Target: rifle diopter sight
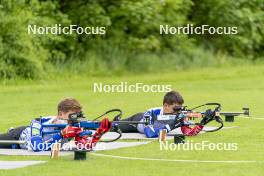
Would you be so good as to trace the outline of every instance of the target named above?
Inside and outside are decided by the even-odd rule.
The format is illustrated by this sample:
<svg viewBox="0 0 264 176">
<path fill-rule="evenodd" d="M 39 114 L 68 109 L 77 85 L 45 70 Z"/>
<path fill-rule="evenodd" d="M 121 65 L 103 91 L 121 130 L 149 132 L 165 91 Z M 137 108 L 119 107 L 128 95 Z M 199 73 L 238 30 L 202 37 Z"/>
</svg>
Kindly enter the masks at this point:
<svg viewBox="0 0 264 176">
<path fill-rule="evenodd" d="M 173 114 L 177 114 L 183 111 L 187 111 L 187 106 L 174 106 L 173 109 Z"/>
<path fill-rule="evenodd" d="M 80 112 L 69 114 L 68 119 L 69 117 L 69 124 L 79 123 L 81 120 L 82 119 L 86 118 L 85 117 L 83 112 L 81 110 Z"/>
</svg>

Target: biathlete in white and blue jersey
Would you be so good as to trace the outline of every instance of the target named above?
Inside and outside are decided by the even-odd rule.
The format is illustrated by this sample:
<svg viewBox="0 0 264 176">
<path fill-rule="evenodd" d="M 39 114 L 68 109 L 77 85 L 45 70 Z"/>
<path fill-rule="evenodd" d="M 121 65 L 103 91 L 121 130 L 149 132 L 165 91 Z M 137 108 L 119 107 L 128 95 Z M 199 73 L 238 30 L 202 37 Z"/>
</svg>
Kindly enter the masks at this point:
<svg viewBox="0 0 264 176">
<path fill-rule="evenodd" d="M 58 116 L 49 116 L 43 117 L 36 119 L 31 122 L 30 126 L 21 126 L 17 128 L 11 129 L 6 133 L 0 135 L 0 140 L 5 140 L 24 141 L 20 144 L 0 144 L 0 148 L 19 148 L 23 149 L 32 150 L 36 152 L 41 151 L 50 150 L 53 143 L 60 142 L 62 146 L 65 143 L 71 138 L 75 138 L 75 144 L 82 144 L 87 146 L 90 148 L 94 147 L 104 133 L 106 133 L 111 127 L 111 123 L 106 117 L 101 121 L 100 126 L 91 137 L 88 137 L 86 131 L 79 127 L 67 126 L 62 130 L 57 127 L 45 127 L 45 125 L 58 124 L 67 124 L 69 115 L 81 112 L 82 108 L 80 104 L 76 99 L 72 98 L 66 98 L 58 104 Z"/>
<path fill-rule="evenodd" d="M 150 121 L 150 125 L 139 124 L 137 125 L 127 124 L 119 125 L 120 128 L 123 133 L 129 133 L 138 132 L 144 134 L 147 138 L 151 138 L 158 137 L 160 129 L 166 129 L 168 133 L 169 132 L 174 129 L 178 127 L 180 127 L 183 134 L 189 136 L 196 135 L 203 129 L 203 125 L 205 125 L 205 120 L 202 120 L 200 124 L 193 127 L 187 126 L 189 125 L 176 124 L 175 119 L 171 120 L 157 120 L 160 119 L 166 119 L 165 115 L 166 116 L 170 116 L 170 114 L 175 113 L 174 111 L 175 107 L 180 107 L 184 104 L 184 100 L 180 93 L 175 91 L 171 91 L 167 93 L 166 93 L 163 99 L 163 106 L 158 108 L 153 108 L 148 110 L 144 113 L 138 113 L 128 118 L 124 119 L 124 121 L 145 121 L 147 117 Z"/>
</svg>

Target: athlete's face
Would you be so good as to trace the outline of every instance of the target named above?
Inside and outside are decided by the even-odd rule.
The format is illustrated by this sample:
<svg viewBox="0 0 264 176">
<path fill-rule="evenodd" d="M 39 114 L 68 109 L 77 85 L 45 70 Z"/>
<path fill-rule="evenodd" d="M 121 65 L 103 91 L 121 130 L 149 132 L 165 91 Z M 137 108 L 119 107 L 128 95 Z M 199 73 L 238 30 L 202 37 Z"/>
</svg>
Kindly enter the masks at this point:
<svg viewBox="0 0 264 176">
<path fill-rule="evenodd" d="M 166 103 L 164 103 L 163 108 L 163 112 L 166 114 L 174 113 L 174 107 L 178 106 L 182 106 L 182 104 L 175 103 L 171 105 Z"/>
</svg>

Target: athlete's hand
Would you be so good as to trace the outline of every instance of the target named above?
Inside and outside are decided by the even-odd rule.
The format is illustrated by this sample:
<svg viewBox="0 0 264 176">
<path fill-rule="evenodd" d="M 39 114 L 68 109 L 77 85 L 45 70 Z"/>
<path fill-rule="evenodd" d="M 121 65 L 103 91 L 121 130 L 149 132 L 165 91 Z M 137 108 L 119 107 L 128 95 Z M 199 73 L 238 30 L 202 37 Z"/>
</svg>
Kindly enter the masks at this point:
<svg viewBox="0 0 264 176">
<path fill-rule="evenodd" d="M 186 114 L 186 118 L 202 118 L 202 114 L 197 112 L 189 112 Z"/>
<path fill-rule="evenodd" d="M 108 118 L 104 118 L 100 123 L 100 125 L 97 131 L 99 134 L 103 134 L 109 131 L 112 126 L 112 124 L 109 120 Z"/>
<path fill-rule="evenodd" d="M 61 134 L 63 138 L 71 138 L 75 137 L 83 131 L 83 129 L 79 127 L 69 126 L 65 127 L 61 132 Z"/>
<path fill-rule="evenodd" d="M 206 111 L 204 115 L 204 118 L 202 119 L 200 123 L 201 125 L 205 125 L 214 119 L 215 115 L 215 112 L 210 109 L 206 110 Z"/>
</svg>

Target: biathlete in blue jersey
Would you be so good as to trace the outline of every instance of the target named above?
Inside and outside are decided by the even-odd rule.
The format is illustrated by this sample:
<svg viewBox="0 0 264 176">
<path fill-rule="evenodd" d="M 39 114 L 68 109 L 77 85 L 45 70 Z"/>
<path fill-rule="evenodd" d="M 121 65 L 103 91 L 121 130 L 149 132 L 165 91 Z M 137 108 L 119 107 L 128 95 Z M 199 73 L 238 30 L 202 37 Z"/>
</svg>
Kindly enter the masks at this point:
<svg viewBox="0 0 264 176">
<path fill-rule="evenodd" d="M 179 92 L 175 91 L 171 91 L 166 93 L 163 99 L 163 106 L 161 107 L 156 108 L 152 108 L 148 110 L 144 113 L 138 113 L 128 118 L 124 119 L 124 121 L 145 121 L 147 117 L 151 121 L 150 125 L 139 124 L 137 125 L 127 124 L 119 125 L 120 128 L 123 133 L 131 133 L 138 132 L 144 134 L 145 134 L 146 137 L 151 138 L 158 137 L 160 129 L 166 129 L 168 133 L 169 132 L 174 129 L 178 127 L 180 127 L 183 134 L 187 135 L 188 136 L 197 135 L 203 128 L 203 127 L 206 123 L 205 119 L 200 122 L 201 125 L 197 125 L 193 127 L 187 126 L 189 125 L 176 124 L 175 119 L 171 120 L 165 116 L 170 116 L 174 111 L 175 107 L 180 107 L 184 104 L 184 100 L 182 96 Z M 159 119 L 169 119 L 167 120 L 157 120 Z"/>
<path fill-rule="evenodd" d="M 6 133 L 0 135 L 0 140 L 19 140 L 25 142 L 19 145 L 11 144 L 0 144 L 0 148 L 19 148 L 23 149 L 32 150 L 36 152 L 41 151 L 50 150 L 53 144 L 59 141 L 62 145 L 68 142 L 70 138 L 75 138 L 75 143 L 78 144 L 80 143 L 90 147 L 90 148 L 94 147 L 99 140 L 102 135 L 108 131 L 111 127 L 111 122 L 106 118 L 102 119 L 101 125 L 90 138 L 86 136 L 76 138 L 76 136 L 81 136 L 78 134 L 85 134 L 85 131 L 81 128 L 72 126 L 68 126 L 62 130 L 55 127 L 44 127 L 44 125 L 55 124 L 67 124 L 67 121 L 70 114 L 74 114 L 80 112 L 81 112 L 82 108 L 80 104 L 76 99 L 72 98 L 66 98 L 59 103 L 57 109 L 59 113 L 55 116 L 47 116 L 35 119 L 31 122 L 30 126 L 21 126 L 17 128 L 11 129 Z M 56 130 L 60 132 L 53 134 L 52 132 Z"/>
</svg>

